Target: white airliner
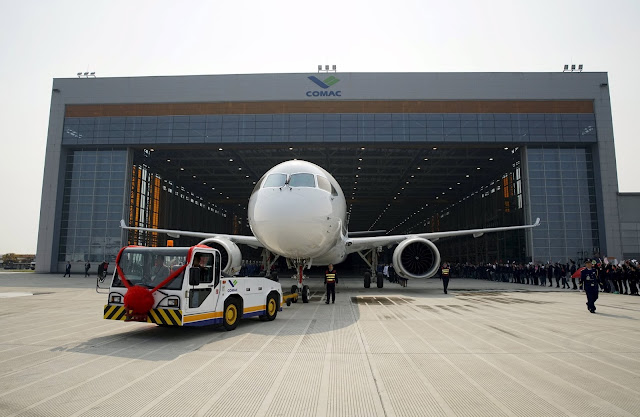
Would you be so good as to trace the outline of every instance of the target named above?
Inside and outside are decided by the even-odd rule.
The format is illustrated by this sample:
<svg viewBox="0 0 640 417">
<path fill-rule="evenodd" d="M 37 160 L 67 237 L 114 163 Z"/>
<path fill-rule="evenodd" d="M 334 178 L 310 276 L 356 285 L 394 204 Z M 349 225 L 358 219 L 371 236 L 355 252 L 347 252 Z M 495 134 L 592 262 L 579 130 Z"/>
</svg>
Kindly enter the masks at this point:
<svg viewBox="0 0 640 417">
<path fill-rule="evenodd" d="M 249 223 L 254 236 L 231 235 L 201 232 L 131 227 L 126 226 L 123 219 L 121 226 L 126 229 L 165 233 L 172 237 L 187 236 L 203 238 L 201 243 L 218 248 L 223 256 L 224 273 L 234 275 L 240 270 L 241 254 L 237 244 L 264 248 L 277 256 L 271 260 L 271 264 L 280 256 L 285 257 L 289 266 L 297 268 L 296 278 L 298 282 L 291 290 L 301 290 L 303 301 L 307 302 L 310 294 L 308 286 L 303 285 L 303 270 L 314 265 L 337 264 L 345 260 L 348 254 L 356 252 L 365 260 L 375 275 L 377 264 L 377 247 L 398 244 L 393 253 L 393 263 L 396 271 L 401 277 L 412 279 L 432 277 L 439 270 L 440 254 L 433 241 L 446 237 L 466 235 L 480 236 L 485 233 L 532 228 L 539 225 L 540 219 L 531 225 L 400 235 L 388 235 L 372 237 L 350 237 L 347 229 L 346 218 L 346 203 L 343 191 L 333 176 L 321 167 L 307 161 L 293 160 L 278 164 L 265 173 L 256 184 L 249 201 L 248 212 Z M 365 287 L 370 287 L 371 273 L 367 272 L 365 276 Z M 382 287 L 382 277 L 377 277 L 377 287 Z M 267 272 L 271 265 L 266 265 Z"/>
</svg>

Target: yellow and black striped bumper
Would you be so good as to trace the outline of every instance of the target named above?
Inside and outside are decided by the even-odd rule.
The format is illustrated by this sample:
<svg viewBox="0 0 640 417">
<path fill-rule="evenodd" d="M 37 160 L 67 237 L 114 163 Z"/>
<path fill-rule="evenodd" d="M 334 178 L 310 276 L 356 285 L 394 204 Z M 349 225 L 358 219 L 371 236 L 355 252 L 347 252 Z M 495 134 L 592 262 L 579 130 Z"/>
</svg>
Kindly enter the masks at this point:
<svg viewBox="0 0 640 417">
<path fill-rule="evenodd" d="M 124 306 L 112 305 L 104 305 L 104 314 L 103 318 L 109 320 L 136 321 L 145 321 L 149 323 L 162 324 L 160 325 L 183 326 L 182 310 L 166 309 L 151 309 L 145 320 L 140 320 L 140 318 L 134 318 L 126 313 L 127 311 Z"/>
</svg>

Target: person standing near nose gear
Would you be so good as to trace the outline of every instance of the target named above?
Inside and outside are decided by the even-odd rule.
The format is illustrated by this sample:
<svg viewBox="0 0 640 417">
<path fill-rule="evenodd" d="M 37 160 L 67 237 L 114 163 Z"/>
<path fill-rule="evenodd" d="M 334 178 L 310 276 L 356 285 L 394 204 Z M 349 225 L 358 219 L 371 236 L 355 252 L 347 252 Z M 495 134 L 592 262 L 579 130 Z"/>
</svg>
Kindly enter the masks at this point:
<svg viewBox="0 0 640 417">
<path fill-rule="evenodd" d="M 333 303 L 335 303 L 335 287 L 338 282 L 337 273 L 334 268 L 332 264 L 329 264 L 326 272 L 325 273 L 325 278 L 324 282 L 326 286 L 326 304 L 329 304 L 331 297 Z"/>
</svg>

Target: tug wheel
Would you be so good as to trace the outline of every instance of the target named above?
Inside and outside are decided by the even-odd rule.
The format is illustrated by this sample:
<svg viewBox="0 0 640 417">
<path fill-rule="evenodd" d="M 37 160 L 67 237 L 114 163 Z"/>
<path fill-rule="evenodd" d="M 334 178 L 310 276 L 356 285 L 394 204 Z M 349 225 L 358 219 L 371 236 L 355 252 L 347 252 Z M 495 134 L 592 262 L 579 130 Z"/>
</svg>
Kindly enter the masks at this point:
<svg viewBox="0 0 640 417">
<path fill-rule="evenodd" d="M 237 326 L 239 319 L 239 309 L 236 300 L 226 301 L 223 314 L 223 325 L 225 329 L 229 331 L 234 330 Z"/>
<path fill-rule="evenodd" d="M 276 299 L 276 297 L 272 294 L 271 294 L 267 297 L 266 310 L 266 320 L 271 321 L 275 319 L 277 315 L 279 308 L 279 303 Z"/>
</svg>

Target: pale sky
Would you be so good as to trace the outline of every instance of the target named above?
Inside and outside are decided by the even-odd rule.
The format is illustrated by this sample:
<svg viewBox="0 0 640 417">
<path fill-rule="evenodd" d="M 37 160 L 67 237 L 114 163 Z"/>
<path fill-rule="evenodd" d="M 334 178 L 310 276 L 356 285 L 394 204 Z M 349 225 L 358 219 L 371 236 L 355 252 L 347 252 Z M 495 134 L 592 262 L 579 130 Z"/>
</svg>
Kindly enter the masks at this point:
<svg viewBox="0 0 640 417">
<path fill-rule="evenodd" d="M 327 1 L 130 1 L 22 1 L 0 0 L 0 252 L 35 253 L 36 247 L 52 78 L 74 77 L 78 71 L 95 71 L 98 77 L 163 75 L 315 72 L 318 64 L 336 64 L 339 72 L 560 72 L 564 64 L 584 64 L 585 71 L 608 71 L 620 192 L 640 192 L 640 147 L 633 126 L 637 124 L 640 89 L 637 73 L 640 68 L 640 0 L 621 0 L 453 1 Z"/>
</svg>

